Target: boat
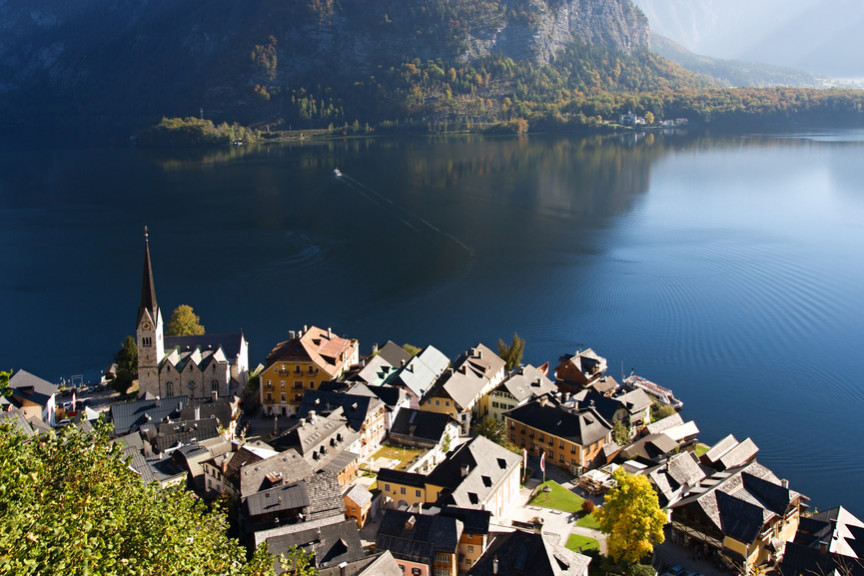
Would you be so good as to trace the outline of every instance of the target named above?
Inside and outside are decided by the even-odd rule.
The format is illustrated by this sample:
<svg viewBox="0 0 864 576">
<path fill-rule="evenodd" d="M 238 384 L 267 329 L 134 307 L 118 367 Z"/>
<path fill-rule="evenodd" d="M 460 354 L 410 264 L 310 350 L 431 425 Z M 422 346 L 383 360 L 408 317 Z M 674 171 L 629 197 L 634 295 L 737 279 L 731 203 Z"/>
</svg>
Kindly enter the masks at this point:
<svg viewBox="0 0 864 576">
<path fill-rule="evenodd" d="M 342 175 L 341 171 L 337 168 L 334 168 L 333 173 L 333 175 L 337 177 L 342 176 Z"/>
<path fill-rule="evenodd" d="M 640 388 L 659 403 L 671 406 L 679 411 L 683 406 L 683 402 L 677 399 L 674 395 L 672 391 L 640 376 L 636 375 L 631 372 L 630 376 L 623 380 L 624 386 L 630 389 Z"/>
</svg>

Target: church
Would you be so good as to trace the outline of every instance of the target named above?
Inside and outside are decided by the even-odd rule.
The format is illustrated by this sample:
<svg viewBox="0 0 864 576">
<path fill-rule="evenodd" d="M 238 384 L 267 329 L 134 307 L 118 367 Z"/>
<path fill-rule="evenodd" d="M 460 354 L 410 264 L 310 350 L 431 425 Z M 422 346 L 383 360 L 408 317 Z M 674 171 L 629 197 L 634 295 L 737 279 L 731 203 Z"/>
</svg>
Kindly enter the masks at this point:
<svg viewBox="0 0 864 576">
<path fill-rule="evenodd" d="M 149 247 L 149 235 L 145 227 L 145 249 L 141 298 L 137 320 L 138 369 L 140 395 L 164 398 L 176 396 L 186 396 L 192 398 L 209 398 L 240 394 L 247 384 L 249 375 L 248 354 L 248 343 L 242 333 L 183 336 L 164 336 L 164 323 L 162 313 L 157 303 Z"/>
</svg>

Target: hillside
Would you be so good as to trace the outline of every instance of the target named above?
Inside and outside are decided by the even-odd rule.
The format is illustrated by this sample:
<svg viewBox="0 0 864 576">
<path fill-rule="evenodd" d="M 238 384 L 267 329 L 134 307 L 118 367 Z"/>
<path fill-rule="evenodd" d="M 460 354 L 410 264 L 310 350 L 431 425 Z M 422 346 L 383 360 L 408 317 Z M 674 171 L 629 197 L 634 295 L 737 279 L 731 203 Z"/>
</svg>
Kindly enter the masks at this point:
<svg viewBox="0 0 864 576">
<path fill-rule="evenodd" d="M 0 105 L 17 113 L 4 117 L 7 124 L 30 127 L 47 124 L 136 126 L 166 116 L 204 115 L 209 118 L 250 123 L 279 121 L 307 126 L 336 122 L 396 120 L 421 113 L 427 101 L 480 92 L 485 98 L 519 100 L 517 70 L 529 76 L 568 69 L 566 82 L 580 89 L 630 89 L 661 86 L 671 76 L 687 83 L 679 70 L 670 75 L 665 64 L 648 53 L 649 32 L 645 16 L 627 0 L 252 0 L 242 3 L 225 0 L 118 2 L 111 0 L 6 0 L 0 13 Z M 414 72 L 427 71 L 426 88 L 418 107 Z M 452 105 L 452 113 L 469 112 L 465 103 Z"/>
</svg>

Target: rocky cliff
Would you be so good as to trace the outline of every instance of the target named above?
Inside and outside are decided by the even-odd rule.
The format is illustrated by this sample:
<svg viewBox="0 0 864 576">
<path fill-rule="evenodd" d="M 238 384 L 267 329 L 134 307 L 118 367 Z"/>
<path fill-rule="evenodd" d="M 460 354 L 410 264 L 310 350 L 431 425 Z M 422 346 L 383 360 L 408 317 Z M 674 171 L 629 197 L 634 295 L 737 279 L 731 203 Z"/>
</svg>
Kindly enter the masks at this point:
<svg viewBox="0 0 864 576">
<path fill-rule="evenodd" d="M 202 107 L 213 115 L 255 105 L 250 99 L 251 87 L 258 83 L 286 86 L 349 83 L 414 59 L 437 59 L 454 64 L 492 55 L 544 63 L 553 61 L 560 50 L 576 41 L 627 53 L 649 46 L 647 19 L 629 0 L 248 0 L 73 0 L 0 0 L 0 104 L 6 112 L 5 124 L 77 117 L 96 122 L 130 123 L 155 116 L 197 114 Z"/>
</svg>

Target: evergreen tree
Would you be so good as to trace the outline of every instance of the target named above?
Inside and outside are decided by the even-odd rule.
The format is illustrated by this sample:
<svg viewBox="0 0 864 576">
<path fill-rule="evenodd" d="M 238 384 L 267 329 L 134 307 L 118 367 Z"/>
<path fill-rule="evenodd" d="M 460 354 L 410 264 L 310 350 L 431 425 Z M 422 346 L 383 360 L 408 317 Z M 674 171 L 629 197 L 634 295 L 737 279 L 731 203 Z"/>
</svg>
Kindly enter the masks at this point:
<svg viewBox="0 0 864 576">
<path fill-rule="evenodd" d="M 498 355 L 505 360 L 507 370 L 513 370 L 521 364 L 524 351 L 525 341 L 517 335 L 519 334 L 514 331 L 513 339 L 509 345 L 505 343 L 502 339 L 499 339 L 498 346 Z"/>
</svg>

